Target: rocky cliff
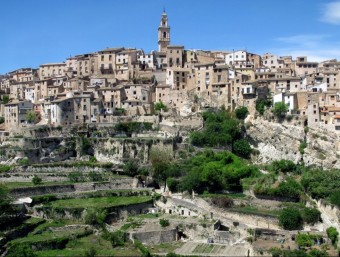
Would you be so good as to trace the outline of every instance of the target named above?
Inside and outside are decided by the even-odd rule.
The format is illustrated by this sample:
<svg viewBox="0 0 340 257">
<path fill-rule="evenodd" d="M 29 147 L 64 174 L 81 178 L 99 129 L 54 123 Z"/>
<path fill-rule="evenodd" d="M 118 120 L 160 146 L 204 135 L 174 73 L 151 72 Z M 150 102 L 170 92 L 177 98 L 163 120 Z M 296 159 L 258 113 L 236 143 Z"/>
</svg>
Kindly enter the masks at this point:
<svg viewBox="0 0 340 257">
<path fill-rule="evenodd" d="M 335 133 L 319 130 L 312 129 L 305 127 L 293 125 L 286 123 L 278 123 L 265 120 L 261 118 L 255 119 L 247 119 L 247 136 L 257 153 L 253 157 L 253 161 L 257 163 L 266 163 L 275 160 L 285 159 L 294 161 L 296 163 L 303 162 L 307 165 L 312 165 L 322 167 L 326 169 L 340 168 L 340 147 L 339 136 Z"/>
</svg>

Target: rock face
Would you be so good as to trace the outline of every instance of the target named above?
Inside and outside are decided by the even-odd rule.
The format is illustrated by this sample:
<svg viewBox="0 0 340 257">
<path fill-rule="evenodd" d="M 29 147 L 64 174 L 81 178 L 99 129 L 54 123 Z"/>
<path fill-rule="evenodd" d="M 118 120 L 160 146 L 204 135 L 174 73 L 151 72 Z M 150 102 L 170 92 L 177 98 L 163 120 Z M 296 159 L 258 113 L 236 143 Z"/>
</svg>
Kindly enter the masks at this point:
<svg viewBox="0 0 340 257">
<path fill-rule="evenodd" d="M 335 133 L 321 131 L 309 128 L 308 130 L 303 127 L 272 122 L 259 118 L 251 120 L 248 120 L 249 127 L 247 130 L 247 136 L 254 149 L 258 150 L 258 154 L 253 156 L 253 161 L 257 163 L 266 163 L 271 161 L 284 159 L 293 161 L 296 163 L 303 162 L 307 165 L 312 165 L 325 168 L 324 169 L 340 168 L 340 160 L 337 159 L 340 157 L 340 147 L 339 136 Z M 302 142 L 306 142 L 306 147 L 300 153 L 300 146 Z"/>
</svg>

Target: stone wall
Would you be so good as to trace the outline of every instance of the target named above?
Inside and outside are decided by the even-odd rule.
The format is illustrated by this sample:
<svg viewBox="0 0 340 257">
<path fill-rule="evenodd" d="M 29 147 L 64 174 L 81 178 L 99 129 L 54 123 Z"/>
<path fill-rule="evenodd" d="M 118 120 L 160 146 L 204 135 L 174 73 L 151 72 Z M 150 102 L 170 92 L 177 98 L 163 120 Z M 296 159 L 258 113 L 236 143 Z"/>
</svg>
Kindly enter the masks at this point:
<svg viewBox="0 0 340 257">
<path fill-rule="evenodd" d="M 132 239 L 136 239 L 143 243 L 148 244 L 157 244 L 170 242 L 175 241 L 177 241 L 178 235 L 178 233 L 177 228 L 169 228 L 171 229 L 166 229 L 155 231 L 144 231 L 130 232 L 130 236 Z"/>
</svg>

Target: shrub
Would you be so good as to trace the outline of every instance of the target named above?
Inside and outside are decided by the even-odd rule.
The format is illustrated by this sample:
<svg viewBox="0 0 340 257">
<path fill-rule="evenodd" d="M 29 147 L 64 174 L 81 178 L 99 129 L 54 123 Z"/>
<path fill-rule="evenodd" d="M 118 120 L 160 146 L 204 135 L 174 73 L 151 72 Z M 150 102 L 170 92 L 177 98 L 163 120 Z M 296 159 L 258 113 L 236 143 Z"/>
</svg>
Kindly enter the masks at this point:
<svg viewBox="0 0 340 257">
<path fill-rule="evenodd" d="M 123 169 L 123 171 L 126 175 L 134 177 L 135 176 L 138 174 L 138 168 L 139 170 L 138 164 L 136 160 L 129 160 L 124 164 Z"/>
<path fill-rule="evenodd" d="M 99 210 L 97 211 L 93 209 L 88 209 L 86 212 L 85 219 L 85 223 L 91 225 L 93 225 L 103 227 L 107 214 L 106 210 Z"/>
<path fill-rule="evenodd" d="M 226 196 L 215 196 L 211 198 L 212 203 L 217 206 L 221 208 L 227 208 L 232 207 L 234 203 L 232 199 Z"/>
<path fill-rule="evenodd" d="M 161 219 L 160 218 L 159 223 L 161 226 L 162 227 L 166 227 L 170 225 L 169 220 L 165 219 Z"/>
<path fill-rule="evenodd" d="M 272 103 L 271 102 L 270 100 L 264 99 L 257 99 L 256 102 L 256 110 L 260 113 L 258 114 L 263 115 L 266 107 L 270 107 Z"/>
<path fill-rule="evenodd" d="M 329 227 L 328 229 L 327 227 L 326 233 L 327 231 L 327 235 L 332 242 L 333 246 L 334 245 L 336 244 L 338 240 L 338 236 L 339 234 L 335 227 Z"/>
<path fill-rule="evenodd" d="M 35 185 L 41 184 L 42 183 L 42 179 L 36 175 L 34 175 L 34 177 L 32 179 L 32 183 Z"/>
<path fill-rule="evenodd" d="M 247 108 L 248 107 L 242 106 L 235 109 L 235 114 L 238 119 L 243 120 L 246 118 L 249 112 Z"/>
<path fill-rule="evenodd" d="M 314 208 L 304 208 L 303 212 L 302 210 L 302 215 L 304 222 L 309 223 L 307 224 L 312 224 L 317 223 L 320 219 L 321 215 L 320 211 Z"/>
<path fill-rule="evenodd" d="M 80 182 L 85 181 L 85 180 L 82 173 L 80 172 L 70 172 L 68 175 L 69 180 L 72 182 Z"/>
<path fill-rule="evenodd" d="M 304 154 L 304 150 L 307 146 L 307 143 L 304 141 L 300 143 L 299 150 L 301 154 Z"/>
<path fill-rule="evenodd" d="M 285 116 L 287 111 L 288 111 L 288 109 L 287 105 L 283 102 L 279 102 L 275 103 L 273 110 L 274 115 L 278 118 L 281 118 Z"/>
<path fill-rule="evenodd" d="M 177 180 L 174 178 L 169 177 L 171 178 L 167 178 L 166 182 L 168 187 L 171 192 L 177 192 L 179 183 L 178 180 Z"/>
<path fill-rule="evenodd" d="M 88 175 L 90 180 L 93 181 L 103 181 L 104 179 L 102 175 L 103 174 L 98 173 L 100 172 L 90 171 Z"/>
<path fill-rule="evenodd" d="M 309 235 L 307 234 L 298 234 L 296 240 L 296 244 L 297 242 L 298 246 L 303 247 L 311 247 L 313 245 L 313 241 Z"/>
<path fill-rule="evenodd" d="M 330 199 L 331 203 L 339 207 L 340 207 L 340 191 L 336 191 L 334 192 L 330 195 Z"/>
<path fill-rule="evenodd" d="M 303 223 L 303 220 L 301 215 L 298 209 L 289 207 L 290 208 L 286 208 L 282 209 L 279 215 L 279 225 L 285 229 L 288 230 L 296 230 L 301 228 Z"/>
<path fill-rule="evenodd" d="M 4 117 L 0 116 L 0 124 L 4 123 L 5 121 Z"/>
<path fill-rule="evenodd" d="M 10 171 L 11 167 L 10 165 L 6 165 L 0 164 L 0 173 L 5 172 L 6 172 Z"/>
<path fill-rule="evenodd" d="M 167 110 L 167 106 L 161 101 L 157 103 L 155 103 L 154 107 L 155 111 L 159 111 L 161 110 L 165 111 Z"/>
<path fill-rule="evenodd" d="M 252 153 L 252 149 L 248 141 L 244 139 L 239 139 L 241 140 L 236 140 L 233 145 L 233 152 L 237 155 L 244 158 L 249 158 L 251 153 Z"/>
<path fill-rule="evenodd" d="M 106 229 L 103 234 L 104 239 L 105 239 L 111 242 L 112 246 L 112 247 L 123 246 L 127 240 L 127 235 L 123 231 L 119 230 L 112 232 L 108 232 Z"/>
</svg>

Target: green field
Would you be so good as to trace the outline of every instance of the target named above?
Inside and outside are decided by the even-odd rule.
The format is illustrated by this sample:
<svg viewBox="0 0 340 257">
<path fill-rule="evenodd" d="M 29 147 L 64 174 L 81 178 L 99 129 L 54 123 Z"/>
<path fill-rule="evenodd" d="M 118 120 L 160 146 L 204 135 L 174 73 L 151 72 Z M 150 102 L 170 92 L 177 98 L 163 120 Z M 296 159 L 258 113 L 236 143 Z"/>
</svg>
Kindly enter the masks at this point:
<svg viewBox="0 0 340 257">
<path fill-rule="evenodd" d="M 122 196 L 116 197 L 118 196 L 113 196 L 115 197 L 103 197 L 91 198 L 71 199 L 59 200 L 51 202 L 50 206 L 54 208 L 102 208 L 120 206 L 124 206 L 146 202 L 151 200 L 153 198 L 150 196 L 132 196 L 128 197 Z"/>
</svg>

